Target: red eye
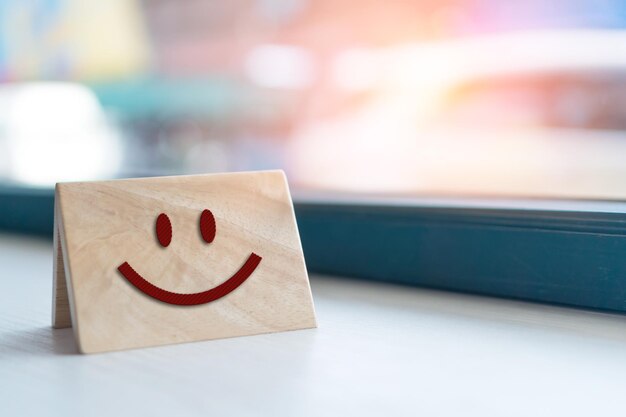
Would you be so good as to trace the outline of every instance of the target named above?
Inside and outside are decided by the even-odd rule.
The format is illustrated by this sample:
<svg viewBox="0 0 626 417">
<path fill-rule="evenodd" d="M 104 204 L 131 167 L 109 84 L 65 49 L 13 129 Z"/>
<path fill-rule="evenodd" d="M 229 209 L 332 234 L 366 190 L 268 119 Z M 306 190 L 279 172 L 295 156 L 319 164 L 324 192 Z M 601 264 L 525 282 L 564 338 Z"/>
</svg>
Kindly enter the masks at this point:
<svg viewBox="0 0 626 417">
<path fill-rule="evenodd" d="M 157 238 L 162 247 L 167 247 L 171 243 L 172 235 L 172 227 L 169 218 L 166 214 L 162 213 L 157 217 L 156 224 L 156 232 Z"/>
<path fill-rule="evenodd" d="M 200 217 L 200 229 L 202 237 L 205 242 L 210 243 L 214 240 L 216 232 L 216 224 L 214 216 L 210 210 L 205 209 L 202 213 Z"/>
</svg>

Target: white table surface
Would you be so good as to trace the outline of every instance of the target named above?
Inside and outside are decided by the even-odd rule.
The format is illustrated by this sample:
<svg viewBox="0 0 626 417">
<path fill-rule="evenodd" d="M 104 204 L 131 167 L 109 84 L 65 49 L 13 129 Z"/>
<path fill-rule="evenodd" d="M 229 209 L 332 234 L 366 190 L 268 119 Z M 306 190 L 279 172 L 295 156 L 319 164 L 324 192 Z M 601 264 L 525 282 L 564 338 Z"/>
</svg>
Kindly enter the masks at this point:
<svg viewBox="0 0 626 417">
<path fill-rule="evenodd" d="M 624 415 L 626 408 L 626 317 L 487 298 L 320 276 L 311 277 L 319 323 L 318 329 L 94 355 L 77 355 L 71 329 L 55 330 L 50 328 L 52 244 L 48 241 L 0 234 L 0 415 L 5 416 L 162 416 L 231 416 L 264 415 L 273 416 L 504 415 L 510 416 L 563 415 Z"/>
</svg>

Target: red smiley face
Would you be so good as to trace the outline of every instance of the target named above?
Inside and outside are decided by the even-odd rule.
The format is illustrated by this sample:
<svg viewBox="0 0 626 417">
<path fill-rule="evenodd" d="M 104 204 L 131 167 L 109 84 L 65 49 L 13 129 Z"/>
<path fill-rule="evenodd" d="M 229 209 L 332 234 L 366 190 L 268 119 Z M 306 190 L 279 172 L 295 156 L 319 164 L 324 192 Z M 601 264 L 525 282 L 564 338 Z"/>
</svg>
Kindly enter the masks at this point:
<svg viewBox="0 0 626 417">
<path fill-rule="evenodd" d="M 241 268 L 222 284 L 208 290 L 201 292 L 184 294 L 172 292 L 153 285 L 133 269 L 128 262 L 124 262 L 117 269 L 133 286 L 149 296 L 166 303 L 185 306 L 204 304 L 221 298 L 233 291 L 246 281 L 259 265 L 262 258 L 252 252 Z M 200 214 L 199 225 L 202 239 L 208 244 L 212 243 L 216 234 L 216 223 L 215 218 L 210 210 L 205 210 Z M 169 246 L 172 240 L 172 227 L 170 219 L 165 213 L 160 213 L 156 221 L 156 234 L 159 244 L 165 248 Z"/>
</svg>

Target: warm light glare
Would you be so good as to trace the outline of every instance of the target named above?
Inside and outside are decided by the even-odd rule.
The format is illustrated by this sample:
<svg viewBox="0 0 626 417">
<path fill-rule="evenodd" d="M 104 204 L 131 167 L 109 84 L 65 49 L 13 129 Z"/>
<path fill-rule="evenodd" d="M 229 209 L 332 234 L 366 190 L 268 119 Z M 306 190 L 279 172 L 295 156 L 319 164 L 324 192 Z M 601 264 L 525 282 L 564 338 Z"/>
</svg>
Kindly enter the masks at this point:
<svg viewBox="0 0 626 417">
<path fill-rule="evenodd" d="M 595 83 L 583 91 L 580 83 L 572 87 L 565 85 L 559 96 L 540 85 L 525 85 L 519 80 L 546 77 L 559 81 L 576 74 L 580 77 L 597 74 L 623 74 L 626 70 L 626 54 L 615 53 L 626 49 L 626 31 L 574 31 L 523 32 L 417 44 L 381 49 L 347 51 L 336 59 L 333 79 L 338 89 L 348 92 L 367 89 L 368 97 L 350 110 L 311 121 L 298 129 L 290 148 L 290 165 L 297 181 L 313 188 L 373 192 L 398 192 L 473 193 L 566 196 L 626 196 L 625 166 L 626 142 L 620 130 L 586 130 L 578 127 L 585 119 L 585 108 L 601 102 L 599 94 L 618 94 L 620 90 L 602 91 Z M 550 127 L 544 123 L 550 111 L 573 123 L 565 127 Z M 514 80 L 503 84 L 502 90 L 498 90 L 498 80 Z"/>
<path fill-rule="evenodd" d="M 373 88 L 381 75 L 381 63 L 379 54 L 371 50 L 361 49 L 350 49 L 339 54 L 335 60 L 332 67 L 333 79 L 338 88 L 349 91 L 357 92 Z"/>
</svg>

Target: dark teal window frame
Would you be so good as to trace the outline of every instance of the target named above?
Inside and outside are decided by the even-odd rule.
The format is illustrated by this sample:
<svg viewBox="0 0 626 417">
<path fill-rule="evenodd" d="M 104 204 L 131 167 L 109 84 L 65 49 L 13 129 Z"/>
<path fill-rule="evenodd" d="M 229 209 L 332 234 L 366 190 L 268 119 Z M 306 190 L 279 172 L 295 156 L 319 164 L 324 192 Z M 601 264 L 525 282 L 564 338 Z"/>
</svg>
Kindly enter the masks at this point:
<svg viewBox="0 0 626 417">
<path fill-rule="evenodd" d="M 295 210 L 308 269 L 314 272 L 401 284 L 541 302 L 614 312 L 626 313 L 626 202 L 611 202 L 513 200 L 504 203 L 500 200 L 447 200 L 411 199 L 399 200 L 296 199 Z M 4 186 L 0 188 L 0 230 L 50 238 L 52 234 L 54 195 L 53 189 L 34 189 Z"/>
</svg>

